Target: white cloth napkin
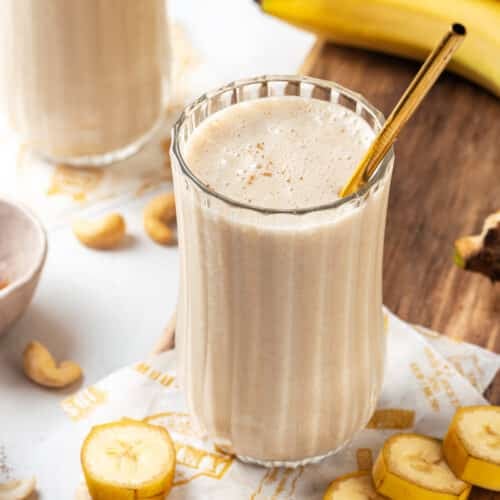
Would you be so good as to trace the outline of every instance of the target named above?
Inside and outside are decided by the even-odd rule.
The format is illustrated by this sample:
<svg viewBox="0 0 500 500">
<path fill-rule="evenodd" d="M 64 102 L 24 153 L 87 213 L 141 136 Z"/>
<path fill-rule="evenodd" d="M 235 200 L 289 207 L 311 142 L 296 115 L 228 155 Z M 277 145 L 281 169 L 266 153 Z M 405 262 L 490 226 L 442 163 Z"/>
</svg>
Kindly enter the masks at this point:
<svg viewBox="0 0 500 500">
<path fill-rule="evenodd" d="M 500 367 L 500 356 L 469 344 L 457 342 L 428 331 L 422 334 L 386 310 L 388 343 L 388 361 L 383 392 L 369 427 L 360 432 L 344 450 L 318 464 L 294 469 L 267 469 L 242 463 L 216 451 L 210 441 L 196 434 L 187 410 L 183 393 L 177 382 L 175 350 L 122 369 L 61 402 L 62 409 L 67 413 L 67 424 L 26 457 L 26 464 L 17 471 L 20 475 L 35 474 L 38 480 L 40 500 L 71 499 L 82 482 L 79 453 L 83 439 L 93 425 L 127 416 L 167 427 L 177 445 L 177 465 L 174 486 L 169 498 L 173 500 L 202 499 L 320 499 L 330 481 L 340 475 L 357 470 L 357 454 L 359 450 L 370 450 L 374 458 L 386 438 L 396 432 L 417 432 L 442 438 L 456 409 L 462 406 L 488 404 L 482 395 Z"/>
</svg>

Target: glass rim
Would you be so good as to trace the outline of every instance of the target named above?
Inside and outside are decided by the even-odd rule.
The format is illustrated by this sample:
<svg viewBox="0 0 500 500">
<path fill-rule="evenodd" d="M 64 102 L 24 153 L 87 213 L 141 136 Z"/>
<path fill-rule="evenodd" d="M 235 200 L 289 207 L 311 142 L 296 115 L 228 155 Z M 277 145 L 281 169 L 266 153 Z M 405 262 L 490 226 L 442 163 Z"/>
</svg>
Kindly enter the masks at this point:
<svg viewBox="0 0 500 500">
<path fill-rule="evenodd" d="M 335 200 L 331 202 L 309 207 L 284 209 L 263 207 L 242 202 L 229 197 L 209 187 L 198 177 L 193 173 L 187 164 L 181 151 L 179 138 L 181 128 L 191 112 L 202 103 L 218 95 L 231 90 L 235 90 L 239 87 L 258 83 L 275 82 L 300 83 L 304 82 L 328 87 L 346 95 L 365 106 L 374 116 L 381 127 L 385 121 L 384 115 L 360 94 L 332 81 L 300 75 L 263 75 L 257 77 L 234 80 L 225 85 L 204 93 L 185 107 L 172 128 L 172 141 L 171 150 L 179 164 L 183 174 L 206 194 L 215 198 L 230 206 L 269 215 L 276 214 L 301 215 L 310 213 L 335 209 L 354 200 L 363 198 L 364 195 L 384 177 L 394 157 L 394 152 L 392 146 L 380 162 L 375 171 L 366 183 L 354 193 L 346 197 Z"/>
</svg>

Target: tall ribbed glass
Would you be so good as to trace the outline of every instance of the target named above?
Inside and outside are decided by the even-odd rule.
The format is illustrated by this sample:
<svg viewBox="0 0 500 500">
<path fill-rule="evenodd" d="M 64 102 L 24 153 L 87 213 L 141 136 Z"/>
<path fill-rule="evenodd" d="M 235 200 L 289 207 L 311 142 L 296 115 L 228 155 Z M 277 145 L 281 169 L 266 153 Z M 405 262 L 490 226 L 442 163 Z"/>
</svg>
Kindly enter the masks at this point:
<svg viewBox="0 0 500 500">
<path fill-rule="evenodd" d="M 10 125 L 30 149 L 56 163 L 101 166 L 130 156 L 146 143 L 161 124 L 168 87 L 170 61 L 165 0 L 3 0 L 0 5 L 0 107 Z"/>
<path fill-rule="evenodd" d="M 339 449 L 364 427 L 372 414 L 382 385 L 386 345 L 382 314 L 382 259 L 386 211 L 393 161 L 391 150 L 368 183 L 357 194 L 324 206 L 292 210 L 269 210 L 231 200 L 207 186 L 192 173 L 185 159 L 186 146 L 193 131 L 210 115 L 236 103 L 274 96 L 292 95 L 335 102 L 357 113 L 377 132 L 384 118 L 359 95 L 330 82 L 300 77 L 265 76 L 236 82 L 203 96 L 186 108 L 173 129 L 172 157 L 181 257 L 181 280 L 176 329 L 181 383 L 186 392 L 189 408 L 202 431 L 220 447 L 244 459 L 266 465 L 292 466 L 317 460 Z"/>
</svg>

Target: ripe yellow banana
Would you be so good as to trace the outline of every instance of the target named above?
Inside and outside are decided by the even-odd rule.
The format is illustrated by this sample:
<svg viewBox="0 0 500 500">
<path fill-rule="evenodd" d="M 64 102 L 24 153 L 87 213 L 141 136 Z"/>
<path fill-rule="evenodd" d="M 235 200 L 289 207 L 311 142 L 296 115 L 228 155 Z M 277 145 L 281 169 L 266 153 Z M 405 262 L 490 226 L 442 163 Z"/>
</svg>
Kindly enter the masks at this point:
<svg viewBox="0 0 500 500">
<path fill-rule="evenodd" d="M 443 444 L 444 454 L 450 467 L 459 478 L 472 484 L 491 490 L 500 492 L 500 406 L 476 406 L 459 409 L 453 419 Z"/>
<path fill-rule="evenodd" d="M 472 487 L 456 477 L 448 466 L 444 459 L 441 444 L 438 440 L 415 434 L 400 434 L 389 438 L 385 443 L 375 463 L 372 473 L 375 486 L 378 493 L 394 500 L 467 500 Z"/>
<path fill-rule="evenodd" d="M 450 69 L 483 86 L 500 97 L 500 2 L 496 0 L 342 0 L 257 0 L 263 10 L 268 13 L 300 27 L 316 32 L 330 40 L 341 44 L 394 54 L 423 61 L 452 22 L 460 22 L 466 26 L 468 33 L 467 38 L 450 63 Z"/>
</svg>

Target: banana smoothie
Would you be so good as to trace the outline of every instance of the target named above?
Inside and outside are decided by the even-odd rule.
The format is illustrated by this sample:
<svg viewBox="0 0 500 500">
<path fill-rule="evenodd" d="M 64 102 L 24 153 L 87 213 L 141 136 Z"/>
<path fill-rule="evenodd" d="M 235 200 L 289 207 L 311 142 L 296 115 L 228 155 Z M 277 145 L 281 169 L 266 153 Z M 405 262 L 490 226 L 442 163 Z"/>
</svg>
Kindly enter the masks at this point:
<svg viewBox="0 0 500 500">
<path fill-rule="evenodd" d="M 0 86 L 0 103 L 11 125 L 31 148 L 48 157 L 74 163 L 105 163 L 131 154 L 142 144 L 160 119 L 165 99 L 165 81 L 168 71 L 165 0 L 3 0 L 0 6 L 0 66 L 3 70 Z"/>
<path fill-rule="evenodd" d="M 362 117 L 337 103 L 298 96 L 262 97 L 230 105 L 210 115 L 187 134 L 180 125 L 174 138 L 173 158 L 181 256 L 181 281 L 177 327 L 181 383 L 186 391 L 189 407 L 199 426 L 218 446 L 245 459 L 268 465 L 306 463 L 339 449 L 369 421 L 382 385 L 385 351 L 382 314 L 381 271 L 386 209 L 390 181 L 391 161 L 381 177 L 361 196 L 342 203 L 337 195 L 374 137 L 374 130 Z M 213 97 L 213 109 L 221 101 Z"/>
</svg>

